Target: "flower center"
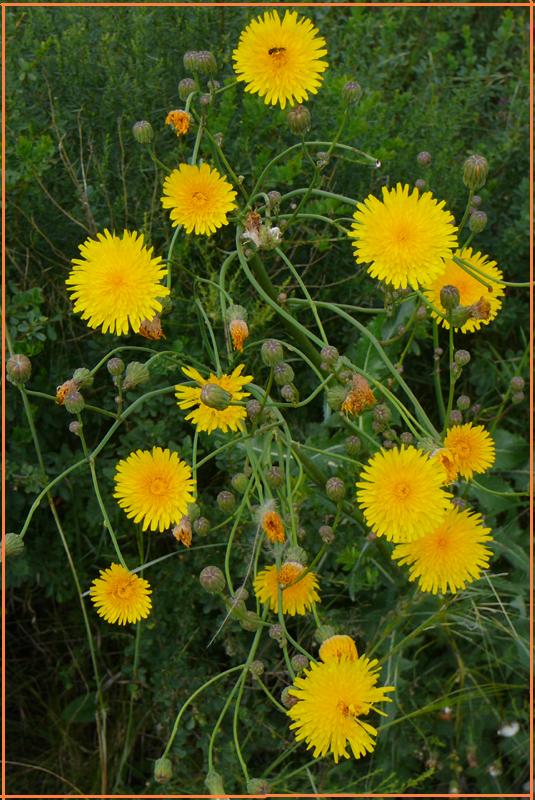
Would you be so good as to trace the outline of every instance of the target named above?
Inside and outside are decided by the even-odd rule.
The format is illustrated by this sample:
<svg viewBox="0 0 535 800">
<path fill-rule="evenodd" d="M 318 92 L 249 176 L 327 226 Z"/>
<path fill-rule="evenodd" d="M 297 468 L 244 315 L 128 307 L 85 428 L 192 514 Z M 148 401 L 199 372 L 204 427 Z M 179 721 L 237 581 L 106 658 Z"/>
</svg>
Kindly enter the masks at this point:
<svg viewBox="0 0 535 800">
<path fill-rule="evenodd" d="M 207 195 L 200 191 L 193 192 L 192 199 L 193 203 L 198 207 L 202 206 L 208 201 Z"/>
<path fill-rule="evenodd" d="M 123 583 L 117 585 L 113 593 L 118 599 L 127 599 L 131 596 L 134 582 L 131 578 L 130 578 Z"/>
<path fill-rule="evenodd" d="M 394 229 L 393 233 L 393 237 L 395 244 L 402 246 L 409 245 L 413 238 L 412 232 L 409 228 L 404 225 L 400 225 Z"/>
<path fill-rule="evenodd" d="M 150 484 L 150 491 L 153 495 L 160 496 L 166 492 L 168 488 L 168 482 L 161 478 L 154 478 Z"/>
<path fill-rule="evenodd" d="M 354 704 L 351 703 L 349 704 L 342 700 L 339 700 L 337 707 L 338 709 L 344 717 L 355 717 L 357 714 L 357 709 Z"/>
<path fill-rule="evenodd" d="M 285 586 L 289 584 L 293 583 L 303 570 L 303 567 L 299 565 L 289 564 L 284 564 L 280 570 L 278 575 L 278 579 L 279 583 Z"/>
<path fill-rule="evenodd" d="M 269 49 L 268 52 L 272 64 L 277 68 L 285 66 L 287 62 L 286 47 L 281 47 L 276 46 Z"/>
<path fill-rule="evenodd" d="M 467 458 L 470 454 L 470 448 L 466 442 L 459 442 L 456 447 L 457 453 L 460 457 L 465 458 Z"/>
<path fill-rule="evenodd" d="M 397 499 L 405 499 L 409 497 L 411 493 L 411 488 L 408 483 L 404 481 L 400 481 L 395 485 L 394 490 L 394 494 Z"/>
</svg>

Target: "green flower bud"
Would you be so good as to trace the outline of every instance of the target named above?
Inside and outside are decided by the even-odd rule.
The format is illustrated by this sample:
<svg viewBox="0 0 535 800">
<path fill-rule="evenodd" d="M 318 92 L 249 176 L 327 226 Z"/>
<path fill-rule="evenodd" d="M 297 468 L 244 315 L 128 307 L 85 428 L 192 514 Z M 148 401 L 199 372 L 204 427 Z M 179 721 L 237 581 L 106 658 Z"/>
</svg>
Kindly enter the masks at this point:
<svg viewBox="0 0 535 800">
<path fill-rule="evenodd" d="M 348 81 L 344 86 L 342 90 L 342 95 L 344 102 L 348 105 L 353 105 L 357 104 L 361 97 L 363 92 L 361 85 L 356 81 Z"/>
<path fill-rule="evenodd" d="M 255 399 L 251 399 L 253 400 L 248 401 L 246 405 L 246 409 L 248 418 L 253 421 L 258 417 L 261 411 L 262 407 L 260 402 Z"/>
<path fill-rule="evenodd" d="M 472 198 L 472 206 L 475 208 L 479 208 L 482 202 L 482 198 L 478 195 L 474 195 Z"/>
<path fill-rule="evenodd" d="M 205 779 L 205 784 L 208 789 L 210 794 L 218 796 L 222 799 L 220 800 L 226 800 L 221 796 L 225 795 L 225 790 L 223 784 L 223 780 L 221 775 L 213 770 L 211 770 L 207 775 Z"/>
<path fill-rule="evenodd" d="M 432 157 L 430 153 L 426 151 L 422 151 L 417 155 L 416 160 L 419 166 L 424 167 L 429 167 L 432 162 Z"/>
<path fill-rule="evenodd" d="M 284 355 L 283 348 L 280 342 L 273 339 L 269 339 L 262 344 L 261 351 L 261 356 L 263 361 L 266 366 L 274 367 L 283 361 Z"/>
<path fill-rule="evenodd" d="M 471 405 L 471 401 L 469 397 L 465 395 L 462 395 L 457 398 L 456 404 L 458 409 L 462 411 L 469 409 Z"/>
<path fill-rule="evenodd" d="M 306 107 L 301 105 L 299 105 L 292 109 L 288 112 L 287 117 L 288 124 L 291 132 L 296 135 L 302 135 L 310 130 L 311 124 L 311 117 L 310 113 Z"/>
<path fill-rule="evenodd" d="M 450 425 L 461 425 L 463 422 L 463 417 L 461 411 L 454 409 L 453 409 L 450 414 L 450 420 L 449 418 Z"/>
<path fill-rule="evenodd" d="M 281 701 L 285 708 L 289 709 L 293 706 L 298 702 L 297 698 L 289 693 L 289 690 L 294 687 L 286 687 L 282 690 L 281 695 Z"/>
<path fill-rule="evenodd" d="M 254 677 L 261 677 L 265 670 L 264 663 L 260 660 L 256 659 L 249 666 L 249 670 Z"/>
<path fill-rule="evenodd" d="M 525 384 L 524 379 L 520 376 L 516 376 L 511 379 L 510 384 L 511 390 L 517 392 L 522 392 L 524 388 Z"/>
<path fill-rule="evenodd" d="M 299 402 L 299 393 L 297 389 L 294 384 L 290 383 L 281 387 L 280 392 L 282 397 L 285 401 L 289 403 L 296 404 Z"/>
<path fill-rule="evenodd" d="M 358 437 L 353 435 L 346 438 L 344 442 L 345 448 L 348 455 L 353 456 L 358 455 L 361 449 L 362 445 L 361 441 Z"/>
<path fill-rule="evenodd" d="M 202 51 L 197 51 L 195 57 L 195 66 L 198 73 L 205 76 L 213 76 L 217 71 L 217 65 L 215 57 L 212 51 L 204 50 Z"/>
<path fill-rule="evenodd" d="M 225 578 L 222 571 L 218 567 L 210 565 L 204 568 L 199 575 L 199 580 L 203 588 L 208 592 L 212 594 L 219 594 L 224 591 L 226 584 Z"/>
<path fill-rule="evenodd" d="M 322 348 L 320 353 L 322 361 L 329 367 L 333 367 L 339 358 L 339 353 L 336 347 L 329 345 L 327 345 Z"/>
<path fill-rule="evenodd" d="M 84 389 L 89 388 L 93 385 L 94 379 L 88 368 L 79 368 L 74 371 L 73 375 L 73 379 L 80 389 Z"/>
<path fill-rule="evenodd" d="M 327 525 L 324 525 L 319 528 L 319 533 L 320 537 L 324 543 L 324 544 L 329 545 L 333 543 L 335 539 L 335 535 L 333 530 L 331 526 Z"/>
<path fill-rule="evenodd" d="M 220 492 L 217 496 L 217 504 L 221 511 L 227 513 L 231 513 L 234 511 L 236 504 L 236 500 L 235 496 L 232 492 L 224 490 Z"/>
<path fill-rule="evenodd" d="M 325 487 L 326 495 L 334 502 L 341 503 L 345 496 L 346 492 L 346 488 L 344 482 L 339 477 L 333 476 L 327 480 Z"/>
<path fill-rule="evenodd" d="M 156 760 L 154 767 L 154 779 L 159 783 L 166 783 L 172 779 L 173 771 L 171 760 L 167 757 L 163 757 Z"/>
<path fill-rule="evenodd" d="M 231 482 L 232 487 L 241 494 L 245 492 L 248 485 L 248 477 L 242 471 L 241 473 L 237 473 L 232 477 Z"/>
<path fill-rule="evenodd" d="M 285 637 L 283 627 L 277 623 L 270 626 L 268 630 L 269 637 L 275 640 L 278 644 L 282 646 L 285 641 Z"/>
<path fill-rule="evenodd" d="M 454 352 L 454 359 L 455 363 L 461 367 L 466 366 L 470 361 L 471 357 L 469 352 L 465 350 L 461 349 Z"/>
<path fill-rule="evenodd" d="M 179 96 L 182 101 L 186 101 L 189 95 L 194 92 L 198 90 L 198 84 L 194 79 L 190 78 L 185 78 L 179 81 L 178 88 L 178 92 Z"/>
<path fill-rule="evenodd" d="M 82 425 L 79 421 L 75 420 L 74 420 L 70 422 L 68 427 L 70 432 L 75 435 L 80 436 L 82 431 Z"/>
<path fill-rule="evenodd" d="M 210 532 L 211 526 L 210 521 L 205 517 L 200 517 L 194 521 L 193 526 L 195 533 L 202 537 L 206 536 Z"/>
<path fill-rule="evenodd" d="M 309 667 L 309 659 L 304 655 L 299 653 L 292 656 L 291 661 L 292 666 L 294 671 L 298 673 Z"/>
<path fill-rule="evenodd" d="M 253 778 L 247 781 L 246 790 L 247 788 L 247 794 L 258 795 L 266 795 L 271 793 L 271 785 L 268 781 L 264 779 L 259 779 Z"/>
<path fill-rule="evenodd" d="M 295 378 L 295 374 L 293 368 L 286 362 L 282 361 L 276 364 L 274 368 L 274 378 L 277 385 L 282 386 L 286 384 L 291 384 Z"/>
<path fill-rule="evenodd" d="M 458 288 L 452 285 L 444 285 L 440 291 L 440 302 L 443 308 L 447 311 L 452 311 L 458 307 L 460 302 L 460 294 Z"/>
<path fill-rule="evenodd" d="M 308 561 L 308 557 L 307 553 L 304 549 L 297 545 L 289 545 L 285 552 L 285 561 L 295 562 L 302 565 L 306 565 Z"/>
<path fill-rule="evenodd" d="M 487 224 L 487 216 L 485 212 L 480 210 L 475 210 L 471 215 L 469 219 L 469 230 L 475 234 L 481 233 L 484 230 Z"/>
<path fill-rule="evenodd" d="M 22 354 L 15 354 L 8 359 L 6 366 L 7 377 L 10 382 L 18 386 L 24 385 L 30 378 L 32 369 L 30 359 L 26 356 Z"/>
<path fill-rule="evenodd" d="M 123 383 L 123 389 L 126 391 L 148 382 L 150 378 L 150 373 L 148 368 L 145 364 L 134 361 L 127 364 Z"/>
<path fill-rule="evenodd" d="M 70 392 L 65 396 L 64 403 L 65 409 L 70 413 L 75 414 L 81 412 L 85 406 L 85 402 L 83 397 L 80 392 L 75 390 Z"/>
<path fill-rule="evenodd" d="M 112 358 L 108 360 L 106 367 L 111 376 L 116 377 L 122 375 L 125 369 L 125 365 L 121 358 Z"/>
<path fill-rule="evenodd" d="M 336 632 L 334 627 L 330 625 L 320 625 L 316 630 L 314 634 L 314 638 L 320 645 L 327 639 L 335 635 Z"/>
<path fill-rule="evenodd" d="M 200 518 L 201 513 L 199 505 L 195 503 L 191 503 L 193 504 L 188 504 L 187 515 L 192 523 L 193 522 Z"/>
<path fill-rule="evenodd" d="M 485 184 L 488 173 L 488 162 L 483 156 L 475 154 L 469 157 L 464 163 L 463 172 L 463 181 L 466 187 L 471 190 L 476 190 L 484 186 Z"/>
<path fill-rule="evenodd" d="M 214 383 L 207 383 L 202 386 L 200 398 L 203 404 L 211 408 L 218 410 L 225 410 L 229 405 L 232 399 L 232 395 L 222 387 Z"/>
<path fill-rule="evenodd" d="M 273 190 L 267 193 L 268 200 L 269 210 L 277 214 L 280 208 L 281 196 L 280 192 L 276 191 L 277 190 Z"/>
<path fill-rule="evenodd" d="M 326 390 L 326 397 L 327 403 L 332 410 L 337 411 L 340 410 L 347 394 L 347 388 L 342 386 L 339 384 L 334 384 Z"/>
<path fill-rule="evenodd" d="M 472 318 L 472 308 L 463 306 L 459 306 L 453 309 L 451 313 L 451 322 L 454 328 L 459 328 L 463 326 L 468 320 Z"/>
<path fill-rule="evenodd" d="M 262 621 L 258 615 L 254 612 L 250 610 L 246 610 L 239 620 L 239 624 L 244 630 L 252 632 L 257 631 L 262 625 Z"/>
<path fill-rule="evenodd" d="M 145 120 L 134 123 L 132 130 L 133 135 L 136 141 L 141 144 L 147 144 L 151 142 L 153 138 L 153 129 L 151 123 Z"/>
<path fill-rule="evenodd" d="M 511 396 L 511 400 L 513 404 L 519 404 L 523 402 L 525 398 L 525 396 L 524 392 L 514 392 Z"/>
<path fill-rule="evenodd" d="M 400 442 L 405 445 L 411 445 L 413 441 L 413 437 L 412 433 L 408 432 L 402 432 L 400 435 Z"/>
<path fill-rule="evenodd" d="M 391 420 L 392 416 L 391 410 L 388 406 L 383 403 L 376 405 L 373 409 L 372 413 L 373 419 L 379 426 L 378 430 L 383 430 L 387 427 Z"/>
<path fill-rule="evenodd" d="M 183 60 L 184 67 L 187 71 L 192 72 L 196 70 L 196 61 L 197 51 L 190 50 L 184 53 Z"/>
<path fill-rule="evenodd" d="M 20 535 L 13 533 L 6 533 L 4 541 L 5 555 L 6 559 L 9 557 L 17 557 L 22 554 L 25 546 L 23 539 Z"/>
</svg>

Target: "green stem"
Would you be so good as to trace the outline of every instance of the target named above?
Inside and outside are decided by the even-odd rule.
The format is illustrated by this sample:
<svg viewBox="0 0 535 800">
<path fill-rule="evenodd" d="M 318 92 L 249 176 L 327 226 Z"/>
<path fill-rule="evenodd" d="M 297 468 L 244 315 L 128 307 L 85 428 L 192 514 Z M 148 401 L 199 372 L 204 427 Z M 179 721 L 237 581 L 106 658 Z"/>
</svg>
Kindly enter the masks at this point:
<svg viewBox="0 0 535 800">
<path fill-rule="evenodd" d="M 433 326 L 432 330 L 433 334 L 434 362 L 433 376 L 434 380 L 435 394 L 440 417 L 441 424 L 444 425 L 446 417 L 446 412 L 442 390 L 440 376 L 440 358 L 437 352 L 439 345 L 438 326 L 437 322 L 433 319 Z"/>
<path fill-rule="evenodd" d="M 308 302 L 324 344 L 328 345 L 328 340 L 326 335 L 317 310 L 317 307 L 306 286 L 292 262 L 279 247 L 275 251 L 284 262 L 291 272 L 300 287 Z"/>
<path fill-rule="evenodd" d="M 469 215 L 472 202 L 472 199 L 474 195 L 474 190 L 470 189 L 467 203 L 464 214 L 458 229 L 457 234 L 459 236 L 467 220 Z"/>
<path fill-rule="evenodd" d="M 177 225 L 173 234 L 169 248 L 166 261 L 167 265 L 167 280 L 166 285 L 170 292 L 171 289 L 172 281 L 171 262 L 174 249 L 181 227 L 180 225 Z"/>
<path fill-rule="evenodd" d="M 215 739 L 230 705 L 231 702 L 240 684 L 241 676 L 240 677 L 229 694 L 215 724 L 210 737 L 208 751 L 208 770 L 209 772 L 213 770 L 213 753 L 215 745 Z"/>
<path fill-rule="evenodd" d="M 461 258 L 454 256 L 453 261 L 471 276 L 477 279 L 491 291 L 492 291 L 492 282 L 497 285 L 516 288 L 527 288 L 533 286 L 533 282 L 510 282 L 495 278 L 494 276 L 488 274 Z M 491 284 L 486 283 L 482 278 L 486 278 Z"/>
<path fill-rule="evenodd" d="M 239 710 L 244 689 L 245 682 L 249 667 L 253 660 L 262 635 L 262 627 L 255 634 L 242 674 L 239 681 L 238 695 L 235 703 L 233 717 L 233 739 L 236 752 L 245 780 L 245 784 L 249 781 L 249 776 L 246 764 L 241 751 L 238 734 L 238 720 Z"/>
<path fill-rule="evenodd" d="M 454 368 L 455 364 L 454 359 L 454 332 L 453 327 L 450 323 L 449 332 L 449 359 L 450 381 L 447 409 L 446 410 L 442 435 L 443 437 L 450 423 L 450 418 L 453 406 L 454 392 L 456 382 L 456 378 L 454 374 Z"/>
</svg>

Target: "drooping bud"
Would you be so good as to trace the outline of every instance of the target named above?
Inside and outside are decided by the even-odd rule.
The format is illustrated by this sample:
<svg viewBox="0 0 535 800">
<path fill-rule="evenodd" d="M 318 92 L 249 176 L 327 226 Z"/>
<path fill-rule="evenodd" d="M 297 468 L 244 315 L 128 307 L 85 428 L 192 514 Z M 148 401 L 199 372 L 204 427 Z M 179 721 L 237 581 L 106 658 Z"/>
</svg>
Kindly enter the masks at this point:
<svg viewBox="0 0 535 800">
<path fill-rule="evenodd" d="M 261 356 L 265 365 L 275 367 L 283 360 L 284 356 L 283 348 L 280 342 L 273 339 L 269 339 L 262 344 L 261 351 Z"/>
<path fill-rule="evenodd" d="M 511 400 L 513 404 L 519 404 L 523 402 L 525 398 L 525 396 L 524 392 L 514 392 L 511 396 Z"/>
<path fill-rule="evenodd" d="M 226 490 L 222 490 L 217 496 L 216 502 L 221 511 L 227 513 L 231 513 L 235 508 L 236 504 L 236 500 L 235 495 L 231 492 Z"/>
<path fill-rule="evenodd" d="M 344 86 L 342 90 L 342 95 L 344 102 L 348 105 L 354 105 L 358 103 L 362 96 L 363 91 L 361 85 L 356 81 L 348 81 Z"/>
<path fill-rule="evenodd" d="M 20 386 L 24 385 L 30 378 L 32 369 L 30 360 L 25 354 L 15 354 L 9 358 L 6 365 L 6 371 L 8 380 L 15 385 Z"/>
<path fill-rule="evenodd" d="M 73 379 L 80 389 L 84 389 L 89 388 L 93 385 L 94 379 L 89 369 L 85 368 L 79 368 L 74 371 L 73 375 Z"/>
<path fill-rule="evenodd" d="M 326 481 L 325 490 L 327 495 L 333 502 L 340 503 L 343 501 L 346 493 L 346 488 L 344 483 L 338 476 L 333 476 Z"/>
<path fill-rule="evenodd" d="M 187 509 L 187 515 L 192 522 L 196 521 L 200 517 L 201 513 L 199 505 L 196 503 L 189 503 Z"/>
<path fill-rule="evenodd" d="M 460 306 L 460 305 L 452 310 L 451 315 L 451 323 L 454 328 L 461 328 L 468 320 L 472 318 L 472 312 L 470 307 Z"/>
<path fill-rule="evenodd" d="M 306 565 L 308 561 L 308 554 L 303 548 L 298 545 L 290 545 L 286 549 L 284 558 L 286 562 L 293 562 L 297 563 L 301 565 Z"/>
<path fill-rule="evenodd" d="M 186 101 L 189 95 L 194 92 L 198 90 L 198 84 L 194 79 L 190 78 L 185 78 L 179 81 L 178 88 L 178 93 L 181 100 Z"/>
<path fill-rule="evenodd" d="M 470 361 L 471 356 L 469 352 L 463 349 L 455 351 L 454 358 L 455 363 L 461 367 L 466 366 Z"/>
<path fill-rule="evenodd" d="M 154 767 L 154 778 L 157 783 L 167 783 L 173 777 L 173 772 L 172 763 L 170 759 L 166 757 L 161 758 L 156 760 Z"/>
<path fill-rule="evenodd" d="M 23 539 L 20 535 L 13 533 L 6 533 L 4 540 L 4 550 L 6 559 L 9 557 L 17 557 L 22 554 L 25 546 Z"/>
<path fill-rule="evenodd" d="M 444 285 L 440 291 L 440 302 L 443 308 L 447 311 L 452 311 L 458 307 L 460 302 L 460 294 L 458 288 L 452 285 Z"/>
<path fill-rule="evenodd" d="M 485 157 L 475 154 L 467 158 L 463 167 L 463 182 L 467 188 L 474 191 L 484 186 L 488 173 L 488 163 Z"/>
<path fill-rule="evenodd" d="M 125 369 L 125 365 L 122 359 L 114 357 L 114 358 L 109 359 L 106 366 L 107 366 L 108 371 L 112 377 L 117 377 L 122 375 Z"/>
<path fill-rule="evenodd" d="M 416 160 L 419 166 L 424 167 L 429 167 L 432 162 L 432 157 L 430 153 L 426 151 L 422 151 L 417 155 Z"/>
<path fill-rule="evenodd" d="M 401 433 L 399 439 L 400 437 L 400 442 L 405 445 L 411 445 L 413 441 L 413 434 L 407 431 Z"/>
<path fill-rule="evenodd" d="M 297 404 L 299 401 L 299 392 L 297 388 L 293 383 L 289 383 L 282 386 L 280 390 L 281 395 L 284 400 L 289 403 L 293 404 Z"/>
<path fill-rule="evenodd" d="M 219 594 L 224 591 L 226 584 L 225 578 L 222 571 L 216 566 L 211 565 L 204 568 L 199 575 L 199 580 L 203 588 L 208 592 L 212 594 Z"/>
<path fill-rule="evenodd" d="M 374 407 L 372 414 L 373 419 L 376 424 L 374 427 L 375 430 L 380 431 L 385 430 L 389 424 L 392 417 L 392 414 L 390 409 L 386 404 L 382 403 Z"/>
<path fill-rule="evenodd" d="M 76 414 L 81 412 L 85 406 L 85 402 L 82 395 L 79 391 L 75 390 L 69 392 L 64 399 L 64 407 L 69 413 Z"/>
<path fill-rule="evenodd" d="M 281 625 L 277 623 L 271 625 L 268 629 L 268 633 L 269 637 L 276 641 L 280 646 L 285 642 L 285 638 L 284 631 Z"/>
<path fill-rule="evenodd" d="M 291 132 L 296 135 L 302 135 L 309 131 L 311 126 L 311 117 L 310 113 L 306 107 L 302 105 L 299 105 L 292 109 L 288 112 L 287 117 L 288 124 Z"/>
<path fill-rule="evenodd" d="M 283 386 L 286 384 L 291 384 L 295 378 L 295 374 L 293 369 L 287 362 L 281 361 L 275 365 L 274 370 L 274 379 L 278 386 Z"/>
<path fill-rule="evenodd" d="M 232 477 L 231 482 L 232 487 L 242 495 L 246 490 L 248 485 L 248 478 L 246 474 L 242 472 L 237 473 Z"/>
<path fill-rule="evenodd" d="M 475 210 L 471 215 L 469 219 L 469 228 L 472 233 L 477 234 L 483 231 L 486 227 L 488 218 L 485 212 L 480 210 Z"/>
<path fill-rule="evenodd" d="M 319 535 L 325 545 L 330 545 L 334 542 L 335 538 L 334 532 L 331 526 L 327 525 L 324 525 L 319 528 Z"/>
<path fill-rule="evenodd" d="M 75 435 L 80 436 L 82 431 L 83 426 L 82 425 L 78 420 L 74 420 L 69 423 L 69 424 L 68 428 L 71 433 Z"/>
<path fill-rule="evenodd" d="M 255 399 L 251 399 L 246 404 L 246 410 L 248 418 L 253 421 L 258 417 L 261 411 L 262 407 L 260 402 Z"/>
<path fill-rule="evenodd" d="M 225 410 L 229 405 L 232 399 L 232 395 L 227 391 L 217 384 L 213 383 L 205 383 L 201 390 L 200 399 L 202 403 L 210 408 L 218 410 Z"/>
<path fill-rule="evenodd" d="M 353 435 L 346 438 L 344 442 L 345 448 L 348 455 L 353 456 L 358 455 L 361 449 L 362 445 L 361 440 L 356 436 Z"/>
<path fill-rule="evenodd" d="M 254 611 L 250 610 L 245 610 L 243 614 L 239 619 L 239 623 L 242 628 L 247 631 L 253 632 L 258 630 L 262 625 L 262 621 L 258 615 Z"/>
<path fill-rule="evenodd" d="M 217 65 L 215 57 L 212 51 L 204 50 L 202 51 L 197 51 L 196 56 L 196 70 L 202 75 L 209 77 L 217 73 Z"/>
<path fill-rule="evenodd" d="M 136 141 L 141 144 L 148 144 L 152 141 L 153 137 L 153 129 L 151 123 L 145 120 L 135 122 L 132 129 L 133 135 Z"/>
<path fill-rule="evenodd" d="M 139 385 L 146 383 L 150 380 L 150 373 L 148 367 L 144 363 L 134 361 L 127 364 L 125 374 L 123 381 L 123 389 L 126 391 L 134 388 Z"/>
<path fill-rule="evenodd" d="M 200 517 L 194 521 L 193 526 L 195 533 L 202 537 L 206 536 L 210 532 L 211 526 L 210 521 L 205 517 Z"/>
</svg>

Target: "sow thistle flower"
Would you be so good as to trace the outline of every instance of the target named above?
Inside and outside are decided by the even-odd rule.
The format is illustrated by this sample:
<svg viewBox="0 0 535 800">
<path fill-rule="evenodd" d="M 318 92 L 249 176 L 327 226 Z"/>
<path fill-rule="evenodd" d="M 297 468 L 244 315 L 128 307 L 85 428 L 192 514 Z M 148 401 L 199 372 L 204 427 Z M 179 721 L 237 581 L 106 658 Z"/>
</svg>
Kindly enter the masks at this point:
<svg viewBox="0 0 535 800">
<path fill-rule="evenodd" d="M 470 247 L 455 252 L 455 257 L 464 260 L 489 277 L 481 277 L 491 288 L 486 286 L 478 280 L 477 273 L 470 274 L 450 258 L 446 259 L 443 272 L 431 282 L 427 282 L 424 294 L 428 299 L 439 311 L 444 308 L 441 302 L 441 291 L 446 286 L 453 286 L 458 290 L 460 307 L 466 312 L 467 319 L 459 325 L 454 325 L 455 330 L 459 329 L 463 333 L 470 333 L 480 329 L 482 325 L 488 325 L 497 315 L 501 307 L 504 294 L 504 287 L 495 281 L 503 280 L 503 274 L 494 261 L 488 261 L 488 257 L 478 252 L 474 253 Z M 444 317 L 440 317 L 432 310 L 432 316 L 439 321 L 442 326 L 449 329 L 451 323 Z M 445 308 L 443 313 L 447 316 Z"/>
<path fill-rule="evenodd" d="M 310 571 L 305 574 L 301 579 L 297 580 L 306 569 L 301 563 L 289 561 L 283 564 L 278 571 L 275 565 L 270 566 L 258 573 L 254 581 L 254 591 L 260 602 L 269 604 L 269 608 L 277 614 L 279 609 L 279 585 L 281 586 L 282 602 L 282 613 L 292 616 L 306 614 L 320 599 L 318 592 L 318 579 L 316 574 Z"/>
<path fill-rule="evenodd" d="M 330 661 L 334 660 L 339 662 L 343 657 L 351 661 L 356 661 L 358 657 L 356 646 L 354 641 L 350 636 L 344 635 L 333 635 L 325 640 L 322 644 L 319 651 L 319 656 L 322 661 L 326 663 Z"/>
<path fill-rule="evenodd" d="M 368 272 L 371 276 L 385 282 L 397 289 L 409 286 L 415 290 L 422 284 L 426 286 L 444 271 L 444 260 L 450 257 L 457 244 L 454 217 L 444 207 L 444 201 L 439 202 L 428 192 L 421 195 L 416 188 L 409 194 L 409 186 L 398 183 L 395 189 L 382 188 L 383 201 L 371 195 L 363 202 L 358 202 L 350 235 L 354 240 L 353 244 L 357 263 L 369 263 Z"/>
<path fill-rule="evenodd" d="M 372 711 L 383 714 L 374 704 L 381 702 L 390 702 L 391 698 L 386 696 L 394 687 L 377 687 L 381 667 L 376 660 L 371 660 L 365 656 L 349 657 L 344 655 L 311 664 L 302 677 L 295 678 L 293 687 L 287 691 L 299 701 L 286 712 L 293 721 L 289 728 L 294 730 L 297 741 L 305 741 L 308 749 L 312 749 L 315 759 L 331 753 L 336 764 L 341 757 L 350 758 L 347 745 L 357 760 L 374 749 L 377 729 L 361 719 Z"/>
<path fill-rule="evenodd" d="M 187 233 L 210 235 L 222 226 L 228 224 L 227 214 L 237 207 L 235 202 L 236 194 L 231 185 L 215 168 L 205 163 L 198 165 L 181 164 L 165 178 L 161 201 L 164 208 L 172 210 L 170 215 L 173 226 L 183 225 Z"/>
<path fill-rule="evenodd" d="M 137 623 L 140 619 L 148 617 L 151 609 L 151 589 L 148 581 L 132 573 L 120 564 L 112 563 L 110 567 L 100 571 L 100 577 L 93 581 L 89 593 L 99 615 L 108 622 L 123 625 L 127 623 Z"/>
<path fill-rule="evenodd" d="M 443 489 L 444 473 L 442 465 L 422 451 L 412 446 L 403 446 L 399 449 L 382 450 L 373 456 L 361 473 L 361 479 L 357 484 L 357 501 L 364 514 L 366 522 L 377 536 L 385 536 L 389 541 L 400 542 L 412 541 L 433 530 L 440 522 L 451 505 L 451 495 Z"/>
<path fill-rule="evenodd" d="M 493 439 L 483 426 L 474 426 L 471 422 L 466 424 L 452 426 L 448 431 L 444 441 L 445 448 L 452 454 L 458 473 L 468 480 L 475 473 L 483 473 L 492 466 L 495 460 L 495 447 Z"/>
<path fill-rule="evenodd" d="M 89 238 L 79 247 L 81 258 L 72 260 L 73 267 L 66 281 L 67 286 L 74 304 L 74 313 L 80 313 L 90 328 L 102 327 L 102 333 L 128 334 L 130 329 L 137 333 L 143 320 L 150 320 L 162 310 L 161 299 L 169 295 L 169 289 L 160 283 L 168 270 L 160 257 L 153 258 L 153 248 L 145 247 L 143 234 L 124 230 L 122 237 L 112 234 L 106 229 L 103 234 L 98 232 L 96 239 Z"/>
<path fill-rule="evenodd" d="M 285 529 L 283 521 L 276 509 L 275 501 L 269 500 L 259 509 L 258 514 L 259 523 L 269 541 L 273 543 L 284 543 L 285 539 Z"/>
<path fill-rule="evenodd" d="M 489 559 L 492 554 L 485 544 L 491 540 L 491 529 L 484 527 L 481 515 L 477 513 L 452 507 L 447 513 L 442 523 L 432 532 L 413 542 L 397 545 L 391 557 L 402 565 L 407 563 L 410 567 L 409 581 L 417 580 L 420 589 L 425 592 L 437 593 L 456 592 L 480 577 L 481 571 L 489 566 Z"/>
<path fill-rule="evenodd" d="M 182 517 L 187 515 L 188 505 L 194 502 L 195 484 L 190 466 L 180 459 L 177 453 L 158 447 L 153 447 L 152 451 L 137 450 L 116 465 L 114 496 L 129 518 L 133 518 L 135 523 L 142 523 L 143 530 L 158 530 L 162 532 L 181 521 Z"/>
<path fill-rule="evenodd" d="M 166 116 L 165 124 L 170 126 L 174 129 L 177 136 L 183 136 L 187 134 L 191 126 L 192 119 L 190 113 L 180 109 L 170 111 Z"/>
<path fill-rule="evenodd" d="M 326 43 L 309 19 L 298 16 L 296 12 L 286 11 L 283 19 L 275 9 L 252 21 L 241 34 L 238 46 L 233 53 L 234 67 L 238 80 L 246 83 L 245 91 L 263 97 L 266 105 L 280 105 L 281 109 L 308 100 L 309 93 L 316 94 L 322 80 L 322 74 L 329 64 L 321 58 L 327 54 Z"/>
<path fill-rule="evenodd" d="M 211 373 L 208 379 L 203 378 L 201 374 L 193 367 L 186 367 L 182 369 L 183 373 L 197 383 L 198 387 L 191 387 L 180 384 L 175 386 L 178 405 L 181 409 L 195 409 L 186 416 L 199 430 L 211 433 L 218 428 L 224 432 L 244 430 L 244 422 L 247 416 L 246 407 L 229 404 L 251 396 L 248 392 L 243 392 L 243 387 L 253 380 L 253 376 L 241 374 L 245 367 L 242 363 L 230 375 L 224 374 L 220 376 Z M 218 388 L 222 400 L 220 407 L 216 407 L 219 403 L 210 401 L 210 394 L 215 395 Z"/>
</svg>

